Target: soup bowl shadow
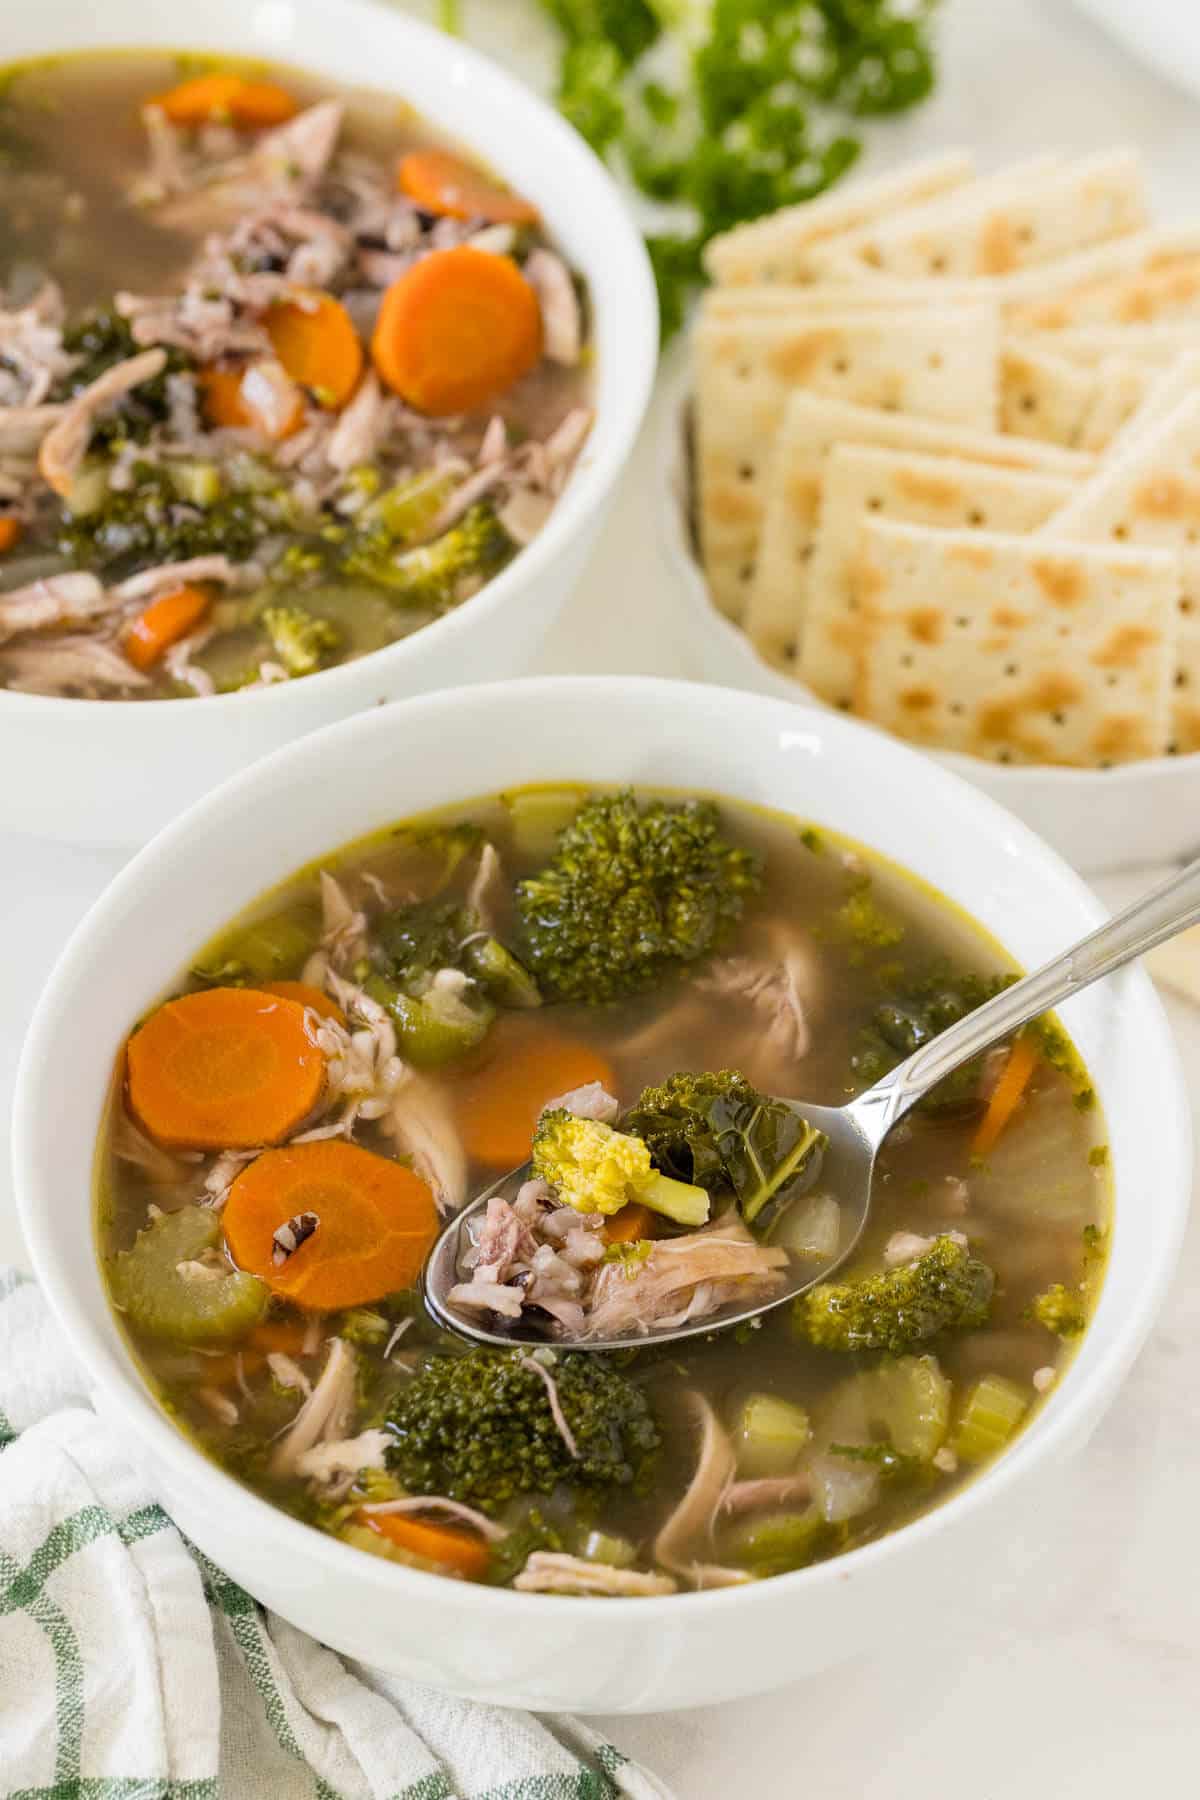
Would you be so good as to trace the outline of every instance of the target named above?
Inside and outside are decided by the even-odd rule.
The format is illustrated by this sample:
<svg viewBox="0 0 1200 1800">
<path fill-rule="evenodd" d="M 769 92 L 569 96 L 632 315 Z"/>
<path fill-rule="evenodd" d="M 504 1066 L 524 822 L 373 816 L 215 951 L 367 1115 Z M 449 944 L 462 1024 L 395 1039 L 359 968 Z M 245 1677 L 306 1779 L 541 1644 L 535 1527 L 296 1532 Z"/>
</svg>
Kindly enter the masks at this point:
<svg viewBox="0 0 1200 1800">
<path fill-rule="evenodd" d="M 1148 979 L 1136 966 L 1072 1000 L 1062 1014 L 1088 1066 L 1105 1117 L 1117 1200 L 1110 1266 L 1095 1319 L 1069 1369 L 1025 1433 L 991 1469 L 912 1525 L 830 1562 L 737 1589 L 663 1598 L 605 1600 L 524 1595 L 460 1583 L 391 1565 L 336 1542 L 275 1510 L 213 1465 L 171 1422 L 147 1389 L 106 1301 L 92 1238 L 95 1149 L 115 1059 L 129 1029 L 219 927 L 293 870 L 408 815 L 521 784 L 569 780 L 703 789 L 837 830 L 909 869 L 979 921 L 1024 966 L 1035 965 L 1101 920 L 1104 909 L 1074 873 L 1025 827 L 950 772 L 833 714 L 731 690 L 648 679 L 561 677 L 481 686 L 422 697 L 345 721 L 278 752 L 190 809 L 129 864 L 79 927 L 50 978 L 25 1043 L 14 1110 L 14 1163 L 21 1221 L 49 1301 L 97 1396 L 183 1532 L 255 1597 L 335 1649 L 396 1673 L 498 1704 L 608 1712 L 694 1706 L 776 1686 L 912 1631 L 936 1631 L 939 1612 L 961 1618 L 990 1568 L 1003 1568 L 1007 1528 L 1036 1518 L 1038 1492 L 1088 1439 L 1151 1328 L 1178 1255 L 1191 1178 L 1189 1110 L 1168 1026 Z"/>
<path fill-rule="evenodd" d="M 593 429 L 562 495 L 538 537 L 472 599 L 392 646 L 303 679 L 242 693 L 163 701 L 72 700 L 0 690 L 0 762 L 10 774 L 0 786 L 0 828 L 101 847 L 136 847 L 207 790 L 256 758 L 325 724 L 391 700 L 458 683 L 499 679 L 527 669 L 586 561 L 638 433 L 654 379 L 658 349 L 657 303 L 648 258 L 629 211 L 596 155 L 553 109 L 469 46 L 371 0 L 304 0 L 304 4 L 208 0 L 202 8 L 155 0 L 113 0 L 101 10 L 77 0 L 40 0 L 38 5 L 6 8 L 0 39 L 0 63 L 74 51 L 180 49 L 259 58 L 314 71 L 326 82 L 392 91 L 438 129 L 468 146 L 537 204 L 552 236 L 587 281 L 595 356 Z M 112 287 L 124 286 L 114 261 Z"/>
</svg>

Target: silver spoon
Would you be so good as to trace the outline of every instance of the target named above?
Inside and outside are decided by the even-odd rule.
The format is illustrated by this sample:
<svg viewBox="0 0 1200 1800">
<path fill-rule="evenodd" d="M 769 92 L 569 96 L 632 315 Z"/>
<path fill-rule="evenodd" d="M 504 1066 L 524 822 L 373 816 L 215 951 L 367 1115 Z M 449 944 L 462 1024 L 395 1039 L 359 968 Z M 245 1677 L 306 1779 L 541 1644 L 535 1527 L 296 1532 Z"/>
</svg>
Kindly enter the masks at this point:
<svg viewBox="0 0 1200 1800">
<path fill-rule="evenodd" d="M 842 1207 L 838 1249 L 825 1259 L 795 1259 L 783 1287 L 769 1299 L 739 1310 L 734 1305 L 672 1330 L 562 1341 L 574 1350 L 603 1351 L 703 1335 L 744 1322 L 785 1303 L 832 1274 L 852 1253 L 863 1233 L 869 1213 L 875 1160 L 892 1127 L 941 1081 L 971 1059 L 1104 976 L 1200 919 L 1200 863 L 1198 859 L 1088 936 L 942 1032 L 848 1104 L 835 1108 L 791 1100 L 785 1102 L 829 1138 L 820 1173 L 821 1187 L 833 1193 Z M 448 1224 L 431 1250 L 422 1278 L 428 1308 L 442 1325 L 462 1336 L 486 1344 L 506 1346 L 554 1341 L 518 1319 L 503 1331 L 491 1330 L 450 1306 L 445 1296 L 460 1279 L 459 1256 L 469 1243 L 462 1229 L 497 1192 L 511 1197 L 532 1172 L 529 1162 L 498 1180 Z"/>
</svg>

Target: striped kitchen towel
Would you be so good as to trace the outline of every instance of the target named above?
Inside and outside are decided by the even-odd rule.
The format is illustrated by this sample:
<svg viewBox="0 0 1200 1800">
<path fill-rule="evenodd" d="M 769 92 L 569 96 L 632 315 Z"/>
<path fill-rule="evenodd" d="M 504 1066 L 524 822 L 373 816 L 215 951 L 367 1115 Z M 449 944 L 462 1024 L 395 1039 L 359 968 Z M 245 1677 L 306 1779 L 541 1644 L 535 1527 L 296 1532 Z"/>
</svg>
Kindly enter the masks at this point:
<svg viewBox="0 0 1200 1800">
<path fill-rule="evenodd" d="M 186 1542 L 143 1485 L 118 1436 L 98 1418 L 36 1286 L 16 1270 L 0 1270 L 0 1797 L 9 1800 L 398 1800 L 671 1800 L 666 1788 L 576 1719 L 548 1719 L 456 1699 L 342 1659 L 263 1609 Z"/>
</svg>

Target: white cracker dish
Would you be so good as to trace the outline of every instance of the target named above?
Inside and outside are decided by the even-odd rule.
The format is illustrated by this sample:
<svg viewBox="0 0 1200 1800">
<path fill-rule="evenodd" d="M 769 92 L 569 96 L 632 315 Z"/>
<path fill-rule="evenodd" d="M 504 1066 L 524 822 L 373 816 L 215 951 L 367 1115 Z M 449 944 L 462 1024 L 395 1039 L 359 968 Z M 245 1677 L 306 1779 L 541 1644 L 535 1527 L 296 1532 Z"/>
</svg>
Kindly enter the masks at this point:
<svg viewBox="0 0 1200 1800">
<path fill-rule="evenodd" d="M 1151 224 L 1137 156 L 1117 150 L 1075 159 L 1045 156 L 982 178 L 952 164 L 922 163 L 714 240 L 705 259 L 718 284 L 705 298 L 694 339 L 696 517 L 709 595 L 768 666 L 867 721 L 926 746 L 993 762 L 1096 770 L 1200 749 L 1200 227 Z M 1070 570 L 1071 605 L 1055 601 L 1046 569 Z M 912 638 L 918 613 L 938 642 Z"/>
</svg>

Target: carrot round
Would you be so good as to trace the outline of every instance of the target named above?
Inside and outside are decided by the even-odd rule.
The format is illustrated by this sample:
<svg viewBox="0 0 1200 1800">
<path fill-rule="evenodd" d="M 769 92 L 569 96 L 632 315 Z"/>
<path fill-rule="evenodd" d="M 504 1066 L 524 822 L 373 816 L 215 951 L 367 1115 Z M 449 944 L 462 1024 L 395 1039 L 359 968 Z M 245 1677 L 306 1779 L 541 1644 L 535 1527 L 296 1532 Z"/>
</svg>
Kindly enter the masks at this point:
<svg viewBox="0 0 1200 1800">
<path fill-rule="evenodd" d="M 496 1169 L 512 1169 L 528 1159 L 536 1121 L 549 1100 L 597 1080 L 611 1089 L 614 1078 L 610 1064 L 593 1047 L 539 1026 L 535 1032 L 515 1037 L 514 1029 L 502 1021 L 493 1030 L 493 1056 L 483 1068 L 465 1077 L 457 1086 L 456 1107 L 460 1133 L 470 1158 Z"/>
<path fill-rule="evenodd" d="M 607 1244 L 622 1244 L 652 1238 L 657 1235 L 654 1223 L 655 1216 L 650 1209 L 637 1202 L 630 1202 L 604 1221 L 603 1235 Z"/>
<path fill-rule="evenodd" d="M 265 1152 L 245 1167 L 230 1189 L 222 1218 L 228 1247 L 238 1267 L 260 1276 L 273 1290 L 301 1306 L 324 1311 L 366 1303 L 413 1285 L 439 1229 L 436 1209 L 429 1187 L 407 1167 L 341 1140 L 327 1139 Z M 317 1216 L 318 1226 L 282 1263 L 276 1264 L 274 1233 L 290 1219 L 306 1212 Z"/>
<path fill-rule="evenodd" d="M 283 124 L 297 112 L 297 103 L 288 91 L 275 83 L 251 80 L 239 75 L 214 73 L 193 78 L 154 98 L 150 103 L 160 108 L 171 123 L 181 126 L 197 126 L 207 123 L 228 121 L 242 128 L 261 128 Z"/>
<path fill-rule="evenodd" d="M 247 398 L 243 386 L 248 365 L 213 365 L 200 371 L 198 379 L 203 395 L 203 411 L 208 424 L 215 427 L 228 428 L 256 427 L 279 441 L 291 436 L 301 427 L 304 417 L 303 401 L 299 399 L 283 429 L 272 432 L 268 424 Z"/>
<path fill-rule="evenodd" d="M 138 1123 L 154 1140 L 172 1147 L 194 1149 L 236 1149 L 277 1142 L 294 1130 L 315 1107 L 325 1080 L 325 1059 L 308 1034 L 303 1007 L 290 1000 L 251 989 L 220 987 L 184 996 L 160 1006 L 130 1038 L 127 1048 L 127 1093 L 129 1106 Z"/>
<path fill-rule="evenodd" d="M 987 1109 L 977 1129 L 971 1145 L 972 1155 L 985 1155 L 995 1144 L 1014 1112 L 1038 1062 L 1038 1052 L 1031 1038 L 1019 1035 L 1014 1041 L 999 1080 L 989 1100 Z"/>
<path fill-rule="evenodd" d="M 478 1580 L 486 1577 L 491 1554 L 482 1539 L 465 1531 L 398 1514 L 374 1514 L 363 1510 L 356 1515 L 356 1522 L 366 1526 L 400 1548 L 465 1579 Z"/>
<path fill-rule="evenodd" d="M 268 309 L 263 322 L 277 357 L 289 376 L 312 394 L 320 406 L 333 410 L 341 408 L 351 398 L 361 375 L 364 358 L 362 345 L 356 328 L 342 303 L 328 294 L 314 292 L 302 302 L 280 302 Z"/>
<path fill-rule="evenodd" d="M 12 549 L 19 540 L 22 534 L 22 524 L 20 519 L 12 515 L 0 516 L 0 555 Z"/>
<path fill-rule="evenodd" d="M 401 158 L 397 170 L 397 185 L 424 211 L 457 218 L 476 218 L 495 223 L 537 223 L 539 216 L 537 209 L 527 200 L 496 182 L 467 160 L 448 151 L 428 149 L 410 152 Z"/>
<path fill-rule="evenodd" d="M 344 1026 L 347 1019 L 342 1008 L 320 989 L 299 980 L 262 981 L 258 986 L 259 991 L 280 996 L 316 1012 L 321 1017 L 331 1019 Z"/>
<path fill-rule="evenodd" d="M 533 288 L 511 259 L 464 245 L 431 253 L 418 261 L 385 291 L 371 345 L 374 363 L 383 382 L 417 410 L 436 416 L 470 412 L 483 407 L 535 367 L 542 350 L 540 306 Z"/>
<path fill-rule="evenodd" d="M 211 605 L 211 596 L 202 588 L 186 584 L 152 600 L 135 618 L 126 631 L 122 646 L 126 658 L 138 669 L 144 671 L 155 665 L 172 645 L 189 634 L 203 620 Z"/>
</svg>

